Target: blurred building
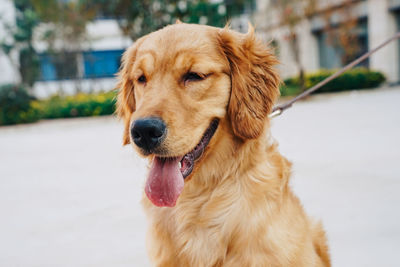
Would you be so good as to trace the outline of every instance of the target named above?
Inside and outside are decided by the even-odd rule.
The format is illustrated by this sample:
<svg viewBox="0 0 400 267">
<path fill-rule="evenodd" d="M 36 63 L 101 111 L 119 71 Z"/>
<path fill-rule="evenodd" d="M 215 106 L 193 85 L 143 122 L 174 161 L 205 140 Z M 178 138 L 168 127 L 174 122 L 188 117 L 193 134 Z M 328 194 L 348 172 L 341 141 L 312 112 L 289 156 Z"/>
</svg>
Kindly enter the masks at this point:
<svg viewBox="0 0 400 267">
<path fill-rule="evenodd" d="M 43 37 L 48 29 L 52 28 L 51 24 L 41 23 L 35 30 L 35 35 L 34 48 L 39 53 L 40 67 L 40 75 L 33 88 L 34 95 L 40 98 L 44 98 L 56 94 L 73 94 L 79 91 L 85 92 L 109 90 L 114 88 L 116 83 L 115 76 L 119 69 L 121 56 L 125 49 L 132 44 L 132 40 L 123 34 L 115 18 L 106 14 L 98 14 L 95 20 L 87 24 L 85 38 L 82 42 L 68 43 L 68 40 L 56 39 L 53 43 L 53 47 L 49 48 L 49 42 L 43 41 Z M 0 50 L 0 84 L 9 83 L 18 83 L 20 80 L 18 69 L 18 53 L 12 54 L 12 60 Z M 15 8 L 12 0 L 0 0 L 0 22 L 0 40 L 7 37 L 7 31 L 1 27 L 3 24 L 12 25 L 15 21 Z M 247 8 L 241 15 L 231 20 L 233 28 L 243 31 L 247 30 L 247 23 L 250 19 L 251 8 Z"/>
<path fill-rule="evenodd" d="M 271 41 L 282 63 L 280 67 L 283 78 L 298 74 L 298 61 L 302 66 L 308 72 L 315 71 L 322 68 L 338 68 L 360 55 L 377 46 L 400 30 L 400 0 L 316 0 L 310 3 L 314 4 L 312 14 L 299 14 L 304 15 L 301 20 L 297 22 L 294 29 L 298 50 L 298 58 L 296 62 L 296 56 L 291 41 L 293 37 L 289 25 L 281 22 L 286 13 L 278 8 L 279 0 L 257 0 L 257 11 L 254 15 L 254 22 L 257 27 L 258 34 L 266 41 Z M 381 71 L 386 75 L 389 83 L 400 83 L 400 42 L 396 41 L 389 45 L 361 64 L 362 66 Z M 352 44 L 358 47 L 352 58 L 343 58 L 345 46 L 340 48 L 339 41 L 331 38 L 328 32 L 339 27 L 350 19 L 356 21 L 350 30 L 355 37 Z M 309 1 L 298 1 L 300 10 Z"/>
<path fill-rule="evenodd" d="M 61 92 L 65 94 L 72 94 L 78 91 L 99 91 L 112 89 L 115 85 L 115 74 L 118 70 L 122 53 L 132 42 L 129 38 L 125 37 L 120 30 L 115 20 L 105 16 L 102 16 L 97 18 L 92 22 L 87 25 L 87 35 L 84 42 L 77 47 L 70 47 L 60 53 L 50 53 L 46 43 L 42 41 L 38 37 L 34 43 L 34 47 L 39 54 L 40 62 L 40 76 L 38 81 L 34 84 L 33 93 L 38 97 L 46 97 Z M 17 53 L 11 55 L 12 59 L 6 55 L 0 49 L 0 84 L 9 83 L 15 83 L 20 80 L 17 63 L 18 59 Z M 15 8 L 12 0 L 0 0 L 0 16 L 2 20 L 0 24 L 0 40 L 8 37 L 8 33 L 4 25 L 13 25 L 15 22 Z M 45 29 L 47 25 L 40 25 L 36 31 L 39 32 Z M 68 46 L 68 44 L 57 44 L 61 46 Z"/>
<path fill-rule="evenodd" d="M 106 17 L 100 17 L 88 24 L 86 29 L 87 35 L 84 41 L 78 47 L 59 54 L 49 53 L 45 42 L 39 41 L 35 42 L 35 47 L 39 53 L 40 61 L 40 79 L 34 84 L 34 92 L 37 97 L 45 97 L 56 93 L 60 91 L 67 94 L 75 93 L 77 90 L 86 92 L 91 91 L 107 91 L 115 88 L 115 75 L 118 71 L 120 64 L 120 60 L 124 50 L 132 44 L 131 40 L 122 34 L 116 21 Z"/>
<path fill-rule="evenodd" d="M 282 77 L 289 77 L 298 74 L 299 62 L 307 72 L 315 71 L 322 68 L 337 68 L 342 66 L 352 59 L 373 48 L 400 30 L 400 0 L 298 0 L 299 3 L 315 2 L 315 7 L 312 14 L 305 15 L 294 27 L 296 41 L 298 46 L 297 58 L 290 41 L 292 37 L 290 27 L 281 22 L 284 15 L 277 7 L 277 3 L 286 2 L 279 0 L 257 0 L 253 18 L 258 34 L 266 41 L 270 41 L 282 63 L 280 67 Z M 103 15 L 87 25 L 87 39 L 77 47 L 58 54 L 50 53 L 46 43 L 38 40 L 34 45 L 39 54 L 40 60 L 40 79 L 35 83 L 34 90 L 35 96 L 44 97 L 60 92 L 69 94 L 78 91 L 92 91 L 109 90 L 115 86 L 115 74 L 118 70 L 122 53 L 133 42 L 123 35 L 115 20 Z M 387 76 L 389 83 L 400 83 L 400 42 L 395 42 L 378 52 L 362 64 L 362 66 L 382 71 Z M 343 54 L 344 48 L 337 45 L 328 32 L 351 19 L 357 22 L 351 30 L 356 37 L 353 41 L 359 49 L 352 57 L 344 59 Z M 19 82 L 19 76 L 15 62 L 18 62 L 18 54 L 12 54 L 11 59 L 0 51 L 0 84 Z M 15 12 L 12 0 L 0 0 L 0 14 L 2 21 L 10 24 L 15 21 Z M 242 15 L 232 19 L 232 27 L 240 31 L 246 31 L 250 13 L 244 11 Z M 0 40 L 7 37 L 7 30 L 0 24 Z M 343 13 L 344 3 L 351 3 L 346 9 Z M 42 25 L 38 30 L 44 29 L 47 25 Z"/>
</svg>

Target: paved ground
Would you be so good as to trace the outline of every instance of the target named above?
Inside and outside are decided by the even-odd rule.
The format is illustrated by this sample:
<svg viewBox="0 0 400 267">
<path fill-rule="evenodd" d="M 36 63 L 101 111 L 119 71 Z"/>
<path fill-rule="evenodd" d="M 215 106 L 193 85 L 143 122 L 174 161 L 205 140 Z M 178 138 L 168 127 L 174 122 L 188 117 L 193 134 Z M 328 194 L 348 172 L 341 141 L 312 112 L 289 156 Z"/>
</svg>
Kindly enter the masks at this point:
<svg viewBox="0 0 400 267">
<path fill-rule="evenodd" d="M 0 266 L 149 266 L 145 252 L 145 219 L 139 203 L 145 170 L 144 163 L 127 148 L 120 147 L 122 127 L 113 117 L 47 121 L 30 125 L 0 128 Z M 361 266 L 400 266 L 398 255 L 400 247 L 400 103 L 400 88 L 318 96 L 296 105 L 281 117 L 274 119 L 273 133 L 280 143 L 282 152 L 294 162 L 294 175 L 292 185 L 309 213 L 323 220 L 328 236 L 334 266 L 346 267 Z"/>
</svg>

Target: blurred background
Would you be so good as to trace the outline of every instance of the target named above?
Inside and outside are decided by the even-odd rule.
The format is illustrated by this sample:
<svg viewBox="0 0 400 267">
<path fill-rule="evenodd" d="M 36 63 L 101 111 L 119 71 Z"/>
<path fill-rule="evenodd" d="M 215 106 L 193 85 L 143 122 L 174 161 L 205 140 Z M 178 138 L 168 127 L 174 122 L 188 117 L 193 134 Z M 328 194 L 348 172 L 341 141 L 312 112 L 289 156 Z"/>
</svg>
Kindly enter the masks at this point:
<svg viewBox="0 0 400 267">
<path fill-rule="evenodd" d="M 158 1 L 154 0 L 132 1 L 127 0 L 109 1 L 93 0 L 89 1 L 31 0 L 0 0 L 0 84 L 3 94 L 10 91 L 12 85 L 21 87 L 19 91 L 25 91 L 32 97 L 42 100 L 54 97 L 53 101 L 36 101 L 30 111 L 21 118 L 2 118 L 0 124 L 9 124 L 45 118 L 86 115 L 100 115 L 112 113 L 111 102 L 107 102 L 103 105 L 93 104 L 96 93 L 110 91 L 115 85 L 115 74 L 118 70 L 122 53 L 139 37 L 174 22 L 178 19 L 184 22 L 205 24 L 222 27 L 229 21 L 233 29 L 243 32 L 247 31 L 247 23 L 251 22 L 256 26 L 259 37 L 269 44 L 282 63 L 279 67 L 286 82 L 282 89 L 282 95 L 293 95 L 316 83 L 330 74 L 329 70 L 341 67 L 393 35 L 400 27 L 400 5 L 398 0 L 366 0 L 362 1 L 346 0 L 327 1 L 323 0 L 268 0 Z M 323 91 L 333 91 L 376 87 L 385 82 L 391 85 L 400 82 L 400 44 L 394 42 L 378 54 L 359 64 L 359 69 L 347 76 L 337 88 L 324 87 Z M 68 102 L 68 98 L 58 99 L 62 96 L 75 95 L 81 92 L 93 106 L 84 112 L 72 108 L 61 115 L 52 103 L 58 101 Z M 105 99 L 113 98 L 113 94 L 104 94 Z"/>
<path fill-rule="evenodd" d="M 0 266 L 149 266 L 145 250 L 146 221 L 139 205 L 146 171 L 145 162 L 136 156 L 130 147 L 122 147 L 122 124 L 112 115 L 115 109 L 115 76 L 119 69 L 122 53 L 141 36 L 179 20 L 188 23 L 196 23 L 222 27 L 229 23 L 234 30 L 246 33 L 249 21 L 255 26 L 258 37 L 268 44 L 281 63 L 278 67 L 284 82 L 281 87 L 281 101 L 298 94 L 322 80 L 367 51 L 377 46 L 400 30 L 400 0 L 195 0 L 191 1 L 127 0 L 0 0 Z M 284 153 L 294 164 L 292 185 L 310 215 L 322 220 L 327 231 L 334 266 L 400 266 L 397 256 L 400 240 L 400 215 L 398 211 L 400 183 L 400 140 L 400 47 L 398 39 L 341 76 L 273 121 L 272 130 Z"/>
</svg>

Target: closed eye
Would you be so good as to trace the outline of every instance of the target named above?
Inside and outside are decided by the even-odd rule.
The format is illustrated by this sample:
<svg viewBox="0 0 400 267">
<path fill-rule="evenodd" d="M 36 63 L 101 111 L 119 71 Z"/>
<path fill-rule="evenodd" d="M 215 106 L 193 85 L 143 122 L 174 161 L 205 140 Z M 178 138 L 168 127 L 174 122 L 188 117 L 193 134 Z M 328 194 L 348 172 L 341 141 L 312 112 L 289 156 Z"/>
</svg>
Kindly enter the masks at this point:
<svg viewBox="0 0 400 267">
<path fill-rule="evenodd" d="M 193 72 L 189 72 L 187 73 L 183 76 L 183 80 L 185 83 L 187 82 L 194 81 L 198 81 L 206 79 L 204 75 Z"/>
<path fill-rule="evenodd" d="M 146 76 L 142 75 L 137 79 L 139 83 L 146 83 L 147 81 L 147 80 Z"/>
</svg>

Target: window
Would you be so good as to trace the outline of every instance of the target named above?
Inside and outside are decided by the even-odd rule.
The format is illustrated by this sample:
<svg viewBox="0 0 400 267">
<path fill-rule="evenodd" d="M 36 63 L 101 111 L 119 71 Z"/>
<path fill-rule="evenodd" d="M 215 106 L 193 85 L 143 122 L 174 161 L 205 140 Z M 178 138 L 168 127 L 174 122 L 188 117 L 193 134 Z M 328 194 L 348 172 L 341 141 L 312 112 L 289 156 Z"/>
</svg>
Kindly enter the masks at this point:
<svg viewBox="0 0 400 267">
<path fill-rule="evenodd" d="M 341 49 L 330 43 L 330 40 L 328 40 L 328 34 L 325 32 L 321 31 L 316 34 L 317 36 L 318 46 L 319 64 L 320 68 L 329 69 L 335 68 L 339 68 L 342 64 L 341 61 L 342 53 Z"/>
<path fill-rule="evenodd" d="M 118 70 L 120 65 L 121 55 L 122 57 L 123 50 L 112 50 L 108 51 L 89 51 L 83 53 L 84 67 L 84 78 L 88 78 L 113 77 Z"/>
<path fill-rule="evenodd" d="M 349 43 L 352 45 L 349 47 L 344 47 L 338 40 L 340 35 L 336 34 L 341 30 L 335 27 L 328 32 L 323 30 L 319 31 L 315 33 L 318 41 L 319 63 L 320 67 L 328 69 L 341 67 L 349 63 L 360 56 L 368 51 L 368 39 L 367 20 L 363 19 L 358 22 L 358 24 L 351 30 L 355 37 L 354 43 Z M 358 66 L 368 67 L 369 63 L 368 59 L 359 64 Z M 352 49 L 353 51 L 349 53 Z"/>
<path fill-rule="evenodd" d="M 60 53 L 45 53 L 39 55 L 40 62 L 41 80 L 47 81 L 56 80 L 74 79 L 78 77 L 78 60 L 77 58 L 78 54 L 74 52 L 62 52 Z"/>
<path fill-rule="evenodd" d="M 41 80 L 46 81 L 64 80 L 69 79 L 88 78 L 92 79 L 97 78 L 114 77 L 115 73 L 118 71 L 123 50 L 111 50 L 109 51 L 89 51 L 80 53 L 74 52 L 50 53 L 44 53 L 39 56 L 40 60 Z"/>
</svg>

